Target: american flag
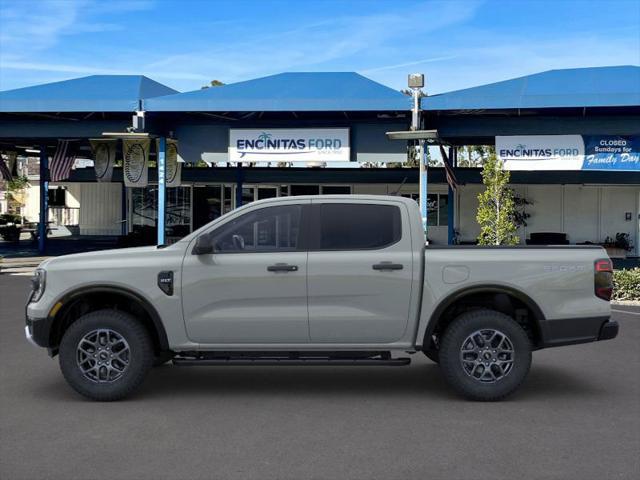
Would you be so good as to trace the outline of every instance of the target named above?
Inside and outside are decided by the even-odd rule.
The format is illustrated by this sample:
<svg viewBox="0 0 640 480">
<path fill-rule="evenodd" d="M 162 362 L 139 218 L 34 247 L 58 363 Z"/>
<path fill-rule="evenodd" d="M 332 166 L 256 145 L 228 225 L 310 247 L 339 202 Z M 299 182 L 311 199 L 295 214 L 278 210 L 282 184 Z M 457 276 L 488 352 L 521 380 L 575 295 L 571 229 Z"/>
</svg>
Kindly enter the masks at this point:
<svg viewBox="0 0 640 480">
<path fill-rule="evenodd" d="M 442 145 L 440 145 L 440 152 L 443 159 L 447 183 L 452 189 L 456 189 L 458 187 L 458 183 L 456 178 L 455 173 L 452 167 L 449 159 Z"/>
<path fill-rule="evenodd" d="M 4 159 L 0 156 L 0 177 L 7 181 L 11 181 L 13 178 L 13 176 L 10 169 L 7 165 Z"/>
<path fill-rule="evenodd" d="M 71 144 L 73 140 L 58 140 L 57 148 L 54 155 L 51 160 L 49 167 L 50 175 L 50 182 L 58 182 L 63 180 L 69 178 L 72 167 L 76 158 L 76 154 L 75 150 Z"/>
</svg>

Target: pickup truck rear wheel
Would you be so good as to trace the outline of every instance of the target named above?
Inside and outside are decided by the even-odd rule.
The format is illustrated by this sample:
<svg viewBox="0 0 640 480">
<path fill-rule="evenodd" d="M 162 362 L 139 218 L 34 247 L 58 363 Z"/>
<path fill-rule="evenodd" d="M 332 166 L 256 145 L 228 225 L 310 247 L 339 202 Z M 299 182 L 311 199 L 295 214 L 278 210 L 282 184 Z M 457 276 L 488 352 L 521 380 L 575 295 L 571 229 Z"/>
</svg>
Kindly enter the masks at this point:
<svg viewBox="0 0 640 480">
<path fill-rule="evenodd" d="M 490 401 L 501 400 L 516 390 L 524 380 L 529 370 L 531 362 L 531 343 L 524 329 L 509 316 L 493 310 L 473 310 L 460 315 L 448 327 L 444 333 L 439 351 L 440 365 L 447 381 L 458 392 L 471 400 Z"/>
<path fill-rule="evenodd" d="M 84 396 L 94 400 L 105 401 L 117 400 L 125 397 L 138 387 L 151 367 L 154 359 L 152 342 L 148 333 L 144 326 L 128 313 L 112 309 L 105 309 L 86 314 L 73 323 L 64 334 L 59 349 L 59 361 L 61 370 L 65 378 L 72 388 Z"/>
</svg>

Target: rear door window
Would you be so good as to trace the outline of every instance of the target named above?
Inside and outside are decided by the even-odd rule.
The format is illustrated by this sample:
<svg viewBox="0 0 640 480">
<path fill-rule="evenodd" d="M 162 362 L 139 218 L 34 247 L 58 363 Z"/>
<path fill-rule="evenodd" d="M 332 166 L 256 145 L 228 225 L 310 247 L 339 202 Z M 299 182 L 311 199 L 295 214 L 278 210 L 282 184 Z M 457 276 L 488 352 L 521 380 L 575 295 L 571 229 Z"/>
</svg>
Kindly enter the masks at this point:
<svg viewBox="0 0 640 480">
<path fill-rule="evenodd" d="M 401 237 L 401 216 L 399 206 L 387 205 L 364 204 L 350 203 L 325 203 L 320 205 L 319 232 L 319 250 L 360 250 L 385 248 L 399 241 Z"/>
</svg>

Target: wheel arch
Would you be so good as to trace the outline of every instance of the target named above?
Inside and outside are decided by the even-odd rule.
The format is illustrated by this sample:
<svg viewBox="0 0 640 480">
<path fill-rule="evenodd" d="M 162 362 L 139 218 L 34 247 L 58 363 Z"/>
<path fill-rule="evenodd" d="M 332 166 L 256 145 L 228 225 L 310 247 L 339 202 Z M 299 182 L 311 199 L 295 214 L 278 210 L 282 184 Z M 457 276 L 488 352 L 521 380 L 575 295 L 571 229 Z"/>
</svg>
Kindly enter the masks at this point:
<svg viewBox="0 0 640 480">
<path fill-rule="evenodd" d="M 154 306 L 144 296 L 124 287 L 109 285 L 94 285 L 86 287 L 82 287 L 67 293 L 57 300 L 54 305 L 63 304 L 58 310 L 49 315 L 51 326 L 49 334 L 49 344 L 56 350 L 64 333 L 69 326 L 83 314 L 98 309 L 90 307 L 96 299 L 95 305 L 103 305 L 106 309 L 112 301 L 114 306 L 124 307 L 123 310 L 135 315 L 148 330 L 153 340 L 154 348 L 157 352 L 169 350 L 168 338 L 160 316 Z"/>
<path fill-rule="evenodd" d="M 545 319 L 544 313 L 537 303 L 526 293 L 513 287 L 499 284 L 490 284 L 465 287 L 448 294 L 438 305 L 429 317 L 422 344 L 423 349 L 432 348 L 432 337 L 439 329 L 448 324 L 451 319 L 446 315 L 466 300 L 476 299 L 474 303 L 479 306 L 485 305 L 503 313 L 514 313 L 504 311 L 510 308 L 514 310 L 519 306 L 524 306 L 530 314 L 529 322 L 534 329 L 533 334 L 535 343 L 541 342 L 541 324 Z M 503 303 L 505 297 L 510 301 L 510 306 Z M 479 296 L 483 296 L 483 300 L 477 300 Z"/>
</svg>

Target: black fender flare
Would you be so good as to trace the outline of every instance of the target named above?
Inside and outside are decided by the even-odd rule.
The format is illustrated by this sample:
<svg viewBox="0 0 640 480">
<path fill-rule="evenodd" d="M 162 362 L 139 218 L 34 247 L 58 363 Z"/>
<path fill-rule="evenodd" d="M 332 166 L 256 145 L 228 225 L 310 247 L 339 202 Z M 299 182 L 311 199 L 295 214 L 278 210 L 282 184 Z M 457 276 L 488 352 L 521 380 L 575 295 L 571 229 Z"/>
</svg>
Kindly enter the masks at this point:
<svg viewBox="0 0 640 480">
<path fill-rule="evenodd" d="M 490 284 L 486 285 L 479 285 L 462 288 L 451 293 L 441 301 L 431 315 L 429 319 L 423 340 L 423 349 L 429 345 L 431 337 L 440 318 L 447 309 L 459 300 L 466 296 L 480 293 L 495 294 L 505 294 L 513 297 L 519 300 L 533 312 L 538 335 L 542 335 L 542 327 L 541 322 L 545 321 L 545 317 L 541 309 L 536 302 L 523 292 L 515 288 L 498 284 Z"/>
<path fill-rule="evenodd" d="M 150 317 L 158 339 L 160 350 L 164 351 L 169 349 L 168 338 L 160 316 L 154 306 L 146 299 L 139 294 L 123 287 L 110 285 L 92 285 L 85 287 L 81 287 L 65 294 L 54 302 L 54 306 L 59 302 L 63 304 L 63 308 L 68 306 L 85 295 L 99 293 L 109 293 L 121 295 L 140 305 L 142 308 Z M 49 319 L 52 325 L 58 312 L 54 315 L 49 314 Z"/>
</svg>

